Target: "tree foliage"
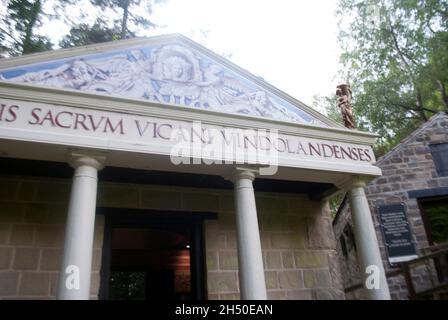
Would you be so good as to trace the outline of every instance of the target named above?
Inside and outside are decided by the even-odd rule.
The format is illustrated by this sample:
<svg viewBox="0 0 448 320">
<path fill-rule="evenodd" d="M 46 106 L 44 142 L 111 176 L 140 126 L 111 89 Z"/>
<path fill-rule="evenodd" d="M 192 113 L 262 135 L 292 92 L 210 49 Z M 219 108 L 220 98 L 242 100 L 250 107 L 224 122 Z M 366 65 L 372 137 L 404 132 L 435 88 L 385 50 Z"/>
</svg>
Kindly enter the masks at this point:
<svg viewBox="0 0 448 320">
<path fill-rule="evenodd" d="M 48 36 L 40 35 L 37 31 L 42 24 L 45 18 L 50 19 L 58 18 L 61 11 L 66 5 L 75 3 L 77 0 L 61 0 L 57 1 L 41 0 L 11 0 L 2 2 L 6 9 L 0 20 L 0 45 L 2 50 L 13 56 L 17 55 L 50 50 L 53 46 Z M 52 13 L 45 12 L 44 7 L 47 3 L 52 9 Z"/>
<path fill-rule="evenodd" d="M 326 113 L 327 117 L 342 125 L 343 125 L 341 114 L 337 106 L 337 98 L 339 98 L 335 95 L 325 96 L 318 95 L 313 96 L 313 102 L 312 104 L 313 108 L 317 110 L 322 113 Z"/>
<path fill-rule="evenodd" d="M 352 86 L 354 111 L 359 128 L 376 132 L 381 136 L 377 148 L 378 153 L 383 153 L 438 111 L 448 111 L 448 0 L 340 0 L 337 14 L 339 18 L 339 40 L 343 52 L 341 56 L 342 70 L 340 74 L 341 81 L 347 82 Z M 324 104 L 332 108 L 326 100 Z"/>
<path fill-rule="evenodd" d="M 60 47 L 70 47 L 90 44 L 129 38 L 137 36 L 137 31 L 143 28 L 152 28 L 158 26 L 150 21 L 149 17 L 152 12 L 152 8 L 153 4 L 163 2 L 164 0 L 143 1 L 141 0 L 89 0 L 92 4 L 98 8 L 101 13 L 110 8 L 116 15 L 108 19 L 98 18 L 93 25 L 84 24 L 80 24 L 73 26 L 69 33 L 60 43 Z"/>
<path fill-rule="evenodd" d="M 42 10 L 42 1 L 40 0 L 33 1 L 29 0 L 12 0 L 7 3 L 6 11 L 6 15 L 2 17 L 0 28 L 2 35 L 0 39 L 2 43 L 2 48 L 11 55 L 23 54 L 28 53 L 48 50 L 51 49 L 51 44 L 48 38 L 46 37 L 35 34 L 35 30 L 41 23 L 43 13 Z"/>
<path fill-rule="evenodd" d="M 123 39 L 130 37 L 135 36 L 135 28 L 138 27 L 148 28 L 157 26 L 148 18 L 152 11 L 153 1 L 135 0 L 90 0 L 91 3 L 103 9 L 109 8 L 115 11 L 119 11 L 121 14 L 119 19 L 115 21 L 115 26 L 119 26 L 120 30 L 120 38 Z M 161 2 L 161 0 L 157 0 L 154 2 Z M 142 10 L 142 12 L 138 11 Z"/>
<path fill-rule="evenodd" d="M 121 38 L 121 31 L 116 28 L 109 28 L 103 20 L 98 19 L 92 27 L 87 24 L 81 24 L 72 28 L 69 34 L 64 37 L 64 39 L 60 42 L 60 46 L 64 48 L 86 45 L 111 41 L 117 40 Z"/>
<path fill-rule="evenodd" d="M 427 216 L 428 214 L 431 231 L 432 239 L 436 244 L 444 243 L 448 241 L 448 208 L 445 203 L 441 205 L 435 205 L 425 209 Z"/>
<path fill-rule="evenodd" d="M 79 0 L 0 0 L 0 4 L 6 9 L 0 11 L 0 49 L 3 56 L 12 56 L 53 49 L 53 45 L 49 36 L 40 34 L 40 29 L 43 24 L 51 19 L 61 19 L 72 27 L 59 44 L 63 47 L 70 47 L 128 38 L 137 36 L 139 29 L 157 27 L 149 18 L 154 4 L 166 1 L 164 0 L 154 0 L 150 1 L 136 0 L 88 0 L 98 9 L 93 12 L 98 17 L 93 25 L 86 23 L 74 23 L 69 16 L 68 5 L 79 4 L 84 2 Z M 72 5 L 71 10 L 76 9 L 84 17 L 83 8 L 74 8 Z M 111 10 L 105 12 L 106 8 Z"/>
</svg>

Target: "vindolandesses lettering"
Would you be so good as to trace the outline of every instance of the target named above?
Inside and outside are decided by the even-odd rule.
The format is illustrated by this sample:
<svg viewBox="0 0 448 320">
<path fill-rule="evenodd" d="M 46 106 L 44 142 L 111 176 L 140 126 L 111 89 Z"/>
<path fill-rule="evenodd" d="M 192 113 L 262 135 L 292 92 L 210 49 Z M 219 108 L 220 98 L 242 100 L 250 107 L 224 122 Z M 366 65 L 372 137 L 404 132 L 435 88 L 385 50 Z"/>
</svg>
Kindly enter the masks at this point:
<svg viewBox="0 0 448 320">
<path fill-rule="evenodd" d="M 11 101 L 0 102 L 0 131 L 8 136 L 21 137 L 25 140 L 60 143 L 61 141 L 80 146 L 86 145 L 101 148 L 170 155 L 173 164 L 187 163 L 184 159 L 191 158 L 228 161 L 240 160 L 244 163 L 264 163 L 269 164 L 281 162 L 294 165 L 299 160 L 314 160 L 368 164 L 375 160 L 370 146 L 366 146 L 278 133 L 278 130 L 262 130 L 246 129 L 215 125 L 193 121 L 175 120 L 141 116 L 123 113 L 38 103 Z M 14 136 L 7 133 L 15 131 Z"/>
</svg>

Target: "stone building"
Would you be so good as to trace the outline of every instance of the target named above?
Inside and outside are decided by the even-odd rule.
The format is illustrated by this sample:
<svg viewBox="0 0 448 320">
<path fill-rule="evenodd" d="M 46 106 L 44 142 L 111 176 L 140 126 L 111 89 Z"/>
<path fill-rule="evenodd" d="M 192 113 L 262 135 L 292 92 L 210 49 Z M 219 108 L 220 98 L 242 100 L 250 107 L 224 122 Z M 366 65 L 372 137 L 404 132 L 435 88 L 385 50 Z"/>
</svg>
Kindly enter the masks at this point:
<svg viewBox="0 0 448 320">
<path fill-rule="evenodd" d="M 179 299 L 344 299 L 327 199 L 342 189 L 353 194 L 353 214 L 363 222 L 356 226 L 367 238 L 359 240 L 358 247 L 366 252 L 361 265 L 382 264 L 367 203 L 362 188 L 365 182 L 381 174 L 376 165 L 372 150 L 375 135 L 345 128 L 216 54 L 180 35 L 170 35 L 144 39 L 132 39 L 0 60 L 0 299 Z M 369 290 L 371 299 L 389 299 L 387 285 L 380 290 Z"/>
<path fill-rule="evenodd" d="M 443 225 L 435 214 L 448 215 L 448 114 L 439 112 L 377 161 L 376 165 L 381 168 L 383 175 L 372 180 L 365 189 L 369 203 L 386 272 L 391 272 L 398 269 L 397 265 L 386 249 L 384 231 L 381 227 L 380 208 L 397 205 L 402 205 L 406 214 L 412 239 L 415 249 L 416 257 L 422 255 L 424 248 L 448 241 L 448 218 Z M 358 263 L 356 259 L 357 251 L 350 209 L 345 199 L 333 221 L 333 226 L 337 242 L 337 250 L 342 272 L 342 277 L 345 289 L 360 282 Z M 432 263 L 429 267 L 418 267 L 412 272 L 413 282 L 417 290 L 422 290 L 430 286 L 436 272 Z M 408 299 L 408 292 L 403 274 L 387 277 L 392 299 Z M 358 289 L 347 294 L 347 298 L 362 298 L 364 293 Z M 414 257 L 402 257 L 401 262 Z"/>
</svg>

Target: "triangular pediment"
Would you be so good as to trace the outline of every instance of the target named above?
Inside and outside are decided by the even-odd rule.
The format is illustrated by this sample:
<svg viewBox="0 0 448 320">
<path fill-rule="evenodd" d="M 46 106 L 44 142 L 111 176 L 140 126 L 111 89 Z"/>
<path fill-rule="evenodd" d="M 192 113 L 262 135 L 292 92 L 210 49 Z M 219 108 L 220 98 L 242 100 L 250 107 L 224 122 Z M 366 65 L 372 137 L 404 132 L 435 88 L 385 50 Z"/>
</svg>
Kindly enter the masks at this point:
<svg viewBox="0 0 448 320">
<path fill-rule="evenodd" d="M 338 127 L 338 125 L 312 109 L 271 86 L 262 80 L 186 38 L 178 35 L 140 39 L 126 40 L 97 45 L 26 56 L 0 61 L 0 81 L 3 81 L 81 91 L 96 94 L 117 96 L 134 99 L 142 99 L 155 102 L 236 114 L 261 117 L 283 121 L 329 127 Z"/>
</svg>

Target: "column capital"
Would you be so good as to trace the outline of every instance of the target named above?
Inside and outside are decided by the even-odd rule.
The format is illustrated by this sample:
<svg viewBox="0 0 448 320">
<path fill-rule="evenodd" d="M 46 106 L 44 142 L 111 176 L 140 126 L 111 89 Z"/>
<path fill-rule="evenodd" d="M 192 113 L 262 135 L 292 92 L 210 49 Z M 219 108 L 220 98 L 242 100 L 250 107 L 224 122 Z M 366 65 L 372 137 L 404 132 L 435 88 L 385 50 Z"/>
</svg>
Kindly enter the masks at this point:
<svg viewBox="0 0 448 320">
<path fill-rule="evenodd" d="M 351 182 L 351 188 L 364 188 L 366 185 L 366 180 L 361 177 L 355 177 Z"/>
<path fill-rule="evenodd" d="M 75 169 L 83 165 L 95 168 L 95 169 L 100 170 L 104 167 L 106 159 L 105 153 L 93 152 L 80 150 L 78 151 L 70 151 L 67 156 L 67 160 L 71 167 L 75 168 Z"/>
<path fill-rule="evenodd" d="M 350 190 L 354 188 L 364 188 L 368 182 L 365 181 L 369 180 L 365 177 L 359 176 L 351 176 L 349 177 L 344 179 L 335 184 L 337 185 L 336 186 L 341 189 Z"/>
<path fill-rule="evenodd" d="M 254 180 L 256 176 L 259 172 L 259 168 L 249 167 L 237 166 L 232 169 L 229 173 L 224 176 L 225 179 L 230 181 L 234 183 L 235 182 L 240 179 L 248 179 L 252 181 Z"/>
</svg>

